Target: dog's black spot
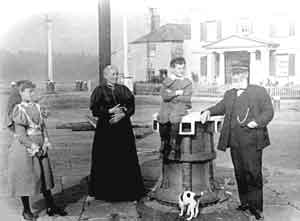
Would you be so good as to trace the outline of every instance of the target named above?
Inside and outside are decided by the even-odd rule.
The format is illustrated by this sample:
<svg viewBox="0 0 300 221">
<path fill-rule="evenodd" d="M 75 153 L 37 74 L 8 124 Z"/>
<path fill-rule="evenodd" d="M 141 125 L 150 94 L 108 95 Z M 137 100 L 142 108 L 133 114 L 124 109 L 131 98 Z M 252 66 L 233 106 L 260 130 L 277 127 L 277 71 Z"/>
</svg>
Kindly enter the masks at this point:
<svg viewBox="0 0 300 221">
<path fill-rule="evenodd" d="M 187 193 L 187 197 L 190 198 L 191 196 L 191 194 L 189 193 Z"/>
<path fill-rule="evenodd" d="M 180 200 L 183 201 L 183 194 L 180 194 Z"/>
</svg>

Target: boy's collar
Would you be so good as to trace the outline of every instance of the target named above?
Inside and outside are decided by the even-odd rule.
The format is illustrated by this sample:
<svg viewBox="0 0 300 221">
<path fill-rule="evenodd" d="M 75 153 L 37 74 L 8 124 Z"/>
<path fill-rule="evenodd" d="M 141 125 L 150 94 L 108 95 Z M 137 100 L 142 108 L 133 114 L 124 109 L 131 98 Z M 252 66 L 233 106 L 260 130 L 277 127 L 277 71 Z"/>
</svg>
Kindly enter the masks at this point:
<svg viewBox="0 0 300 221">
<path fill-rule="evenodd" d="M 28 101 L 22 101 L 21 104 L 25 106 L 31 106 L 35 104 L 34 102 Z"/>
<path fill-rule="evenodd" d="M 170 79 L 175 80 L 180 79 L 178 80 L 183 80 L 185 77 L 184 76 L 180 77 L 175 76 L 177 75 L 171 74 L 170 77 Z"/>
</svg>

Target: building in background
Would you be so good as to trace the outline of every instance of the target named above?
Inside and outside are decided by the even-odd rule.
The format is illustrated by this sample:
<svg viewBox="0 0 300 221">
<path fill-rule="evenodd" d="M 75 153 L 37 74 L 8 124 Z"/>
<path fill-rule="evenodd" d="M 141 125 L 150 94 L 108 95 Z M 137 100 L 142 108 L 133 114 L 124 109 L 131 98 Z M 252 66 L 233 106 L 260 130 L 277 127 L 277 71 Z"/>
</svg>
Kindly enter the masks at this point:
<svg viewBox="0 0 300 221">
<path fill-rule="evenodd" d="M 190 25 L 186 24 L 166 24 L 151 32 L 137 39 L 131 43 L 130 48 L 129 70 L 131 73 L 135 73 L 134 77 L 135 81 L 141 81 L 150 80 L 158 76 L 162 73 L 168 70 L 170 61 L 173 57 L 183 56 L 184 52 L 183 45 L 185 40 L 190 38 Z M 147 53 L 147 46 L 148 48 L 149 51 Z"/>
<path fill-rule="evenodd" d="M 269 15 L 259 16 L 255 15 L 246 17 L 242 16 L 219 17 L 195 14 L 191 18 L 191 40 L 184 40 L 184 49 L 190 71 L 197 75 L 202 83 L 219 85 L 230 84 L 235 80 L 234 75 L 244 72 L 250 73 L 250 83 L 261 84 L 266 84 L 266 82 L 277 82 L 282 85 L 291 83 L 300 84 L 300 49 L 299 44 L 300 36 L 296 34 L 297 24 L 293 18 L 287 15 Z"/>
<path fill-rule="evenodd" d="M 130 50 L 129 71 L 134 74 L 135 81 L 144 81 L 149 80 L 148 74 L 149 70 L 154 75 L 158 75 L 161 69 L 168 69 L 168 64 L 172 56 L 183 55 L 187 60 L 187 73 L 197 78 L 200 84 L 215 85 L 220 85 L 231 84 L 236 78 L 234 76 L 243 72 L 250 72 L 250 83 L 261 84 L 271 83 L 275 84 L 276 82 L 280 85 L 293 84 L 300 84 L 300 44 L 300 36 L 296 32 L 300 27 L 300 23 L 297 23 L 295 18 L 287 14 L 253 15 L 246 16 L 234 15 L 219 16 L 193 12 L 190 17 L 190 24 L 167 24 L 158 28 L 157 30 L 139 38 L 130 44 Z M 146 42 L 151 43 L 150 52 L 147 58 Z M 147 62 L 150 56 L 150 66 Z"/>
</svg>

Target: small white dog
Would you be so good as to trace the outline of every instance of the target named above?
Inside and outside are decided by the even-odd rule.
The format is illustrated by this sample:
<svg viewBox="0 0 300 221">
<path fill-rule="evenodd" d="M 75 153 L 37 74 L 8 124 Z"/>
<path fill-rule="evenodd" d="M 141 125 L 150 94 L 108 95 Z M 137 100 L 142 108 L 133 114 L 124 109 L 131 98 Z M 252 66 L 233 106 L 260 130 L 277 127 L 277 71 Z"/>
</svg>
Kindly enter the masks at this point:
<svg viewBox="0 0 300 221">
<path fill-rule="evenodd" d="M 180 210 L 180 212 L 179 216 L 183 216 L 186 208 L 186 215 L 190 217 L 187 218 L 187 220 L 190 220 L 197 217 L 199 212 L 199 208 L 200 198 L 205 194 L 202 192 L 201 191 L 200 195 L 195 195 L 197 194 L 191 191 L 185 191 L 179 195 L 178 198 Z"/>
</svg>

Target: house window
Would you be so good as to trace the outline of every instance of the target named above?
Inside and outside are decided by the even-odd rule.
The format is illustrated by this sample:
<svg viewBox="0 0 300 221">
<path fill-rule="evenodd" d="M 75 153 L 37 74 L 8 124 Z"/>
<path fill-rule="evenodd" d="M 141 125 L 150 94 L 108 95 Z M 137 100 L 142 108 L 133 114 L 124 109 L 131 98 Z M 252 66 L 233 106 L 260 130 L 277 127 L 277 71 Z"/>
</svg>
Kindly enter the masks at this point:
<svg viewBox="0 0 300 221">
<path fill-rule="evenodd" d="M 183 56 L 184 53 L 183 48 L 183 44 L 181 43 L 173 43 L 171 50 L 171 58 L 179 57 Z"/>
<path fill-rule="evenodd" d="M 206 23 L 207 37 L 207 41 L 216 41 L 217 39 L 217 22 L 213 21 L 215 22 L 208 22 Z"/>
<path fill-rule="evenodd" d="M 295 23 L 291 21 L 285 20 L 287 19 L 283 19 L 279 20 L 279 18 L 277 21 L 270 25 L 270 36 L 273 37 L 284 37 L 295 36 Z"/>
<path fill-rule="evenodd" d="M 149 56 L 151 57 L 155 57 L 156 55 L 156 44 L 154 43 L 149 43 Z"/>
<path fill-rule="evenodd" d="M 212 42 L 218 40 L 222 38 L 221 22 L 216 20 L 212 21 L 207 21 L 200 24 L 200 33 L 201 41 L 205 41 Z"/>
<path fill-rule="evenodd" d="M 253 32 L 252 29 L 252 22 L 248 19 L 240 19 L 239 23 L 237 25 L 237 30 L 236 30 L 238 34 L 251 34 Z"/>
<path fill-rule="evenodd" d="M 274 74 L 279 77 L 283 77 L 294 76 L 295 74 L 295 54 L 275 54 L 274 56 L 273 54 L 273 59 L 270 61 L 273 62 L 273 68 L 271 69 Z"/>
<path fill-rule="evenodd" d="M 277 54 L 276 57 L 276 76 L 280 76 L 283 77 L 288 76 L 288 66 L 289 68 L 288 61 L 289 63 L 288 58 L 288 54 Z"/>
</svg>

